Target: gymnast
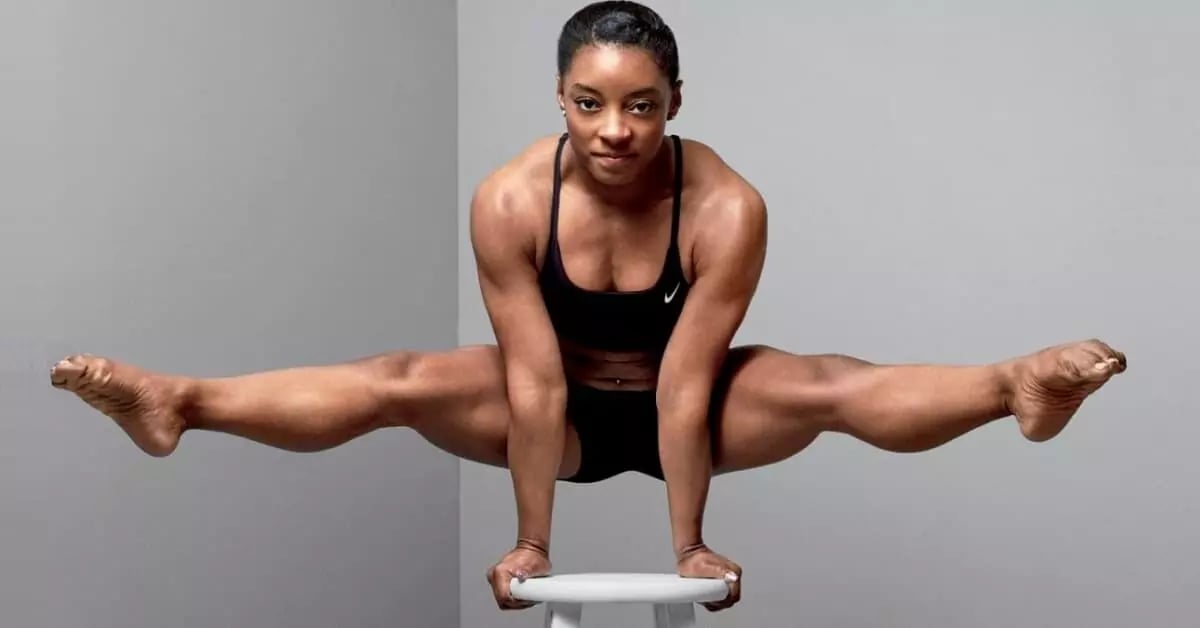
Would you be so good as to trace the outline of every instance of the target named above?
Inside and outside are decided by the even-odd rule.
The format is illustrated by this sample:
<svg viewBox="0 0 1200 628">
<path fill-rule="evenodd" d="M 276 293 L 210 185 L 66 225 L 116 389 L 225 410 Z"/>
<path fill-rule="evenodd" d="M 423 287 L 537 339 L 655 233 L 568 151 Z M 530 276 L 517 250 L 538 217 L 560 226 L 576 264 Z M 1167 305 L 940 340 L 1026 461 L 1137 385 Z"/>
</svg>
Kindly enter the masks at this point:
<svg viewBox="0 0 1200 628">
<path fill-rule="evenodd" d="M 711 477 L 775 463 L 799 453 L 823 432 L 843 433 L 889 452 L 918 452 L 935 448 L 992 421 L 1012 417 L 1022 436 L 1037 443 L 1058 435 L 1088 396 L 1126 368 L 1125 355 L 1097 339 L 1067 342 L 982 365 L 878 364 L 845 354 L 801 355 L 770 346 L 730 346 L 758 284 L 765 257 L 767 214 L 762 196 L 703 142 L 665 133 L 682 104 L 676 40 L 657 13 L 635 2 L 597 2 L 580 9 L 564 24 L 557 45 L 557 97 L 566 129 L 535 141 L 478 183 L 470 204 L 470 236 L 482 296 L 497 343 L 438 352 L 395 350 L 338 362 L 211 378 L 186 377 L 91 354 L 69 355 L 51 368 L 50 381 L 114 420 L 140 449 L 152 456 L 168 456 L 188 430 L 219 431 L 290 451 L 309 452 L 331 448 L 383 427 L 408 427 L 451 456 L 508 469 L 516 498 L 516 543 L 486 574 L 500 609 L 528 608 L 509 593 L 509 581 L 548 574 L 552 507 L 556 481 L 592 483 L 632 470 L 664 481 L 678 575 L 729 580 L 729 597 L 704 606 L 716 612 L 740 600 L 742 568 L 706 544 L 701 525 Z"/>
</svg>

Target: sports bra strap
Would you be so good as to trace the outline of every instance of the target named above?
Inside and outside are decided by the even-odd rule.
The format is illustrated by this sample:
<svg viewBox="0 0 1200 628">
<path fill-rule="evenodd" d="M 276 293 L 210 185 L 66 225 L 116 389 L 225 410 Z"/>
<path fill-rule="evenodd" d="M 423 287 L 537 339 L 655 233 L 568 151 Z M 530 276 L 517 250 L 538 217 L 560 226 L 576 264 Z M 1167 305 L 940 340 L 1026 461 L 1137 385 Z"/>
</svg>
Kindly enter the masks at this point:
<svg viewBox="0 0 1200 628">
<path fill-rule="evenodd" d="M 678 135 L 673 134 L 672 136 L 674 147 L 675 162 L 672 221 L 670 246 L 678 252 L 678 236 L 681 208 L 681 202 L 683 182 L 683 157 L 682 142 Z"/>
<path fill-rule="evenodd" d="M 550 236 L 552 244 L 557 242 L 557 230 L 558 216 L 562 178 L 561 165 L 563 149 L 568 138 L 568 134 L 564 132 L 559 139 L 555 154 L 553 172 L 553 187 L 551 205 L 551 213 Z"/>
<path fill-rule="evenodd" d="M 673 133 L 671 137 L 674 148 L 674 169 L 672 218 L 670 244 L 670 250 L 676 253 L 676 258 L 678 263 L 678 235 L 681 209 L 684 165 L 683 160 L 683 148 L 681 138 Z M 561 167 L 563 151 L 569 135 L 565 132 L 559 137 L 554 158 L 550 232 L 551 241 L 556 244 L 559 207 L 561 195 L 562 175 Z"/>
</svg>

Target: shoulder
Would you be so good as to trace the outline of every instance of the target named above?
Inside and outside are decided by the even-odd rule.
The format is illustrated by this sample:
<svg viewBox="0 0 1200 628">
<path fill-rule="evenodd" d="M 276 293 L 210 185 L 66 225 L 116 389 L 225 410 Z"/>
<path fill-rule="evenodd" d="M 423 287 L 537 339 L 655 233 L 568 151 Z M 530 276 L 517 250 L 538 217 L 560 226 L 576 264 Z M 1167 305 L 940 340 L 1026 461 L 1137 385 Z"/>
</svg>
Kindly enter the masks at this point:
<svg viewBox="0 0 1200 628">
<path fill-rule="evenodd" d="M 520 238 L 522 244 L 532 244 L 546 219 L 549 196 L 552 188 L 554 155 L 559 135 L 540 137 L 529 144 L 482 179 L 475 187 L 470 204 L 470 216 L 472 239 L 477 243 L 481 240 L 502 239 L 513 245 L 513 238 Z"/>
<path fill-rule="evenodd" d="M 733 256 L 740 257 L 757 257 L 765 247 L 767 219 L 766 202 L 759 190 L 731 166 L 710 146 L 697 140 L 685 139 L 683 143 L 684 151 L 684 186 L 689 198 L 690 229 L 693 248 L 694 263 L 700 264 L 707 258 Z"/>
</svg>

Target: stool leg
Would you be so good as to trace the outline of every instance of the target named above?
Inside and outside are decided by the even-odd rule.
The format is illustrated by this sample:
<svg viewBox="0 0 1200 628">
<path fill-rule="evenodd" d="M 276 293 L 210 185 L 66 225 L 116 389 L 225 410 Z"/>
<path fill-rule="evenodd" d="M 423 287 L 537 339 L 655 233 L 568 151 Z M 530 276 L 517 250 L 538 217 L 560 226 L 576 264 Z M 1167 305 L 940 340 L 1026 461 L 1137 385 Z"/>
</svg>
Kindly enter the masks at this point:
<svg viewBox="0 0 1200 628">
<path fill-rule="evenodd" d="M 655 628 L 693 628 L 695 624 L 695 610 L 692 603 L 678 603 L 674 604 L 654 604 L 655 622 Z"/>
<path fill-rule="evenodd" d="M 568 603 L 558 602 L 556 603 L 547 603 L 545 619 L 545 628 L 580 628 L 581 622 L 582 604 L 578 603 Z"/>
</svg>

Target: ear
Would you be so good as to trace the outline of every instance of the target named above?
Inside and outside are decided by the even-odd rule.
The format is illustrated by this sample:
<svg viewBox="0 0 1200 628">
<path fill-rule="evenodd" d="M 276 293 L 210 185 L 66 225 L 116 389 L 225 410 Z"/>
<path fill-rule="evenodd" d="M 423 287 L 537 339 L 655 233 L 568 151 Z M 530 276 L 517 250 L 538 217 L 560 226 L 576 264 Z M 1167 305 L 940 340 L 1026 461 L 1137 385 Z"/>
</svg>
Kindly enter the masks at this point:
<svg viewBox="0 0 1200 628">
<path fill-rule="evenodd" d="M 559 109 L 565 111 L 562 76 L 556 75 L 555 79 L 556 85 L 556 98 Z"/>
<path fill-rule="evenodd" d="M 677 80 L 673 86 L 672 89 L 671 103 L 668 109 L 668 120 L 674 119 L 678 114 L 679 109 L 682 105 L 682 80 Z"/>
</svg>

